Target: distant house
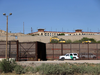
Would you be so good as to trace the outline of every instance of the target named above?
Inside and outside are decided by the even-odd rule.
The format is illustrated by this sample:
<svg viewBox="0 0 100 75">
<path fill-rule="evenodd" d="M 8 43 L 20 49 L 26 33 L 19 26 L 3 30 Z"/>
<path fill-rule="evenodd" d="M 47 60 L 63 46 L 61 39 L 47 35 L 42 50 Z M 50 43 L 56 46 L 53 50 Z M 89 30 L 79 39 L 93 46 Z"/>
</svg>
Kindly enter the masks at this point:
<svg viewBox="0 0 100 75">
<path fill-rule="evenodd" d="M 44 29 L 38 29 L 38 31 L 33 33 L 29 33 L 29 35 L 33 35 L 36 36 L 34 35 L 43 36 L 58 36 L 63 33 L 68 36 L 71 35 L 91 35 L 100 34 L 100 33 L 96 32 L 84 32 L 80 29 L 75 30 L 75 32 L 62 32 L 50 31 L 44 31 Z"/>
<path fill-rule="evenodd" d="M 7 33 L 5 31 L 1 30 L 0 29 L 0 33 Z"/>
</svg>

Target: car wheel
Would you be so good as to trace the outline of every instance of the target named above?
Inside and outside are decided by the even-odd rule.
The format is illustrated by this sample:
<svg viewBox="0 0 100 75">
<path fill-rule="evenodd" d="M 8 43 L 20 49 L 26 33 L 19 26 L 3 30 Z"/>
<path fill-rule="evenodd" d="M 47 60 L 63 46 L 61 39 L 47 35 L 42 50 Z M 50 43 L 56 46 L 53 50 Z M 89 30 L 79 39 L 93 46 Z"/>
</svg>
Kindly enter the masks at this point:
<svg viewBox="0 0 100 75">
<path fill-rule="evenodd" d="M 93 59 L 96 59 L 96 57 L 93 57 Z"/>
<path fill-rule="evenodd" d="M 63 58 L 62 56 L 61 60 L 65 60 L 64 56 Z"/>
<path fill-rule="evenodd" d="M 73 60 L 76 60 L 76 58 L 73 58 Z"/>
</svg>

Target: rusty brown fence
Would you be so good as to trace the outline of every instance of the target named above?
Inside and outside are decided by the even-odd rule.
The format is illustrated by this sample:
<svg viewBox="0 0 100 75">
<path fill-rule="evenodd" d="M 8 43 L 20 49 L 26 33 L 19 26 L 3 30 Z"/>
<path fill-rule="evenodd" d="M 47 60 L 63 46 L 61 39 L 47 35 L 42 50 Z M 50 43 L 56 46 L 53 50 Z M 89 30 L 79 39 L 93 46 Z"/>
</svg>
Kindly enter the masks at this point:
<svg viewBox="0 0 100 75">
<path fill-rule="evenodd" d="M 17 48 L 18 42 L 19 41 L 9 41 L 8 43 L 8 47 L 7 51 L 8 49 L 7 53 L 7 57 L 10 58 L 16 58 L 17 57 L 17 53 L 18 47 Z M 5 54 L 6 46 L 6 41 L 0 41 L 0 58 L 5 58 Z"/>
<path fill-rule="evenodd" d="M 12 41 L 8 41 L 8 52 L 7 54 L 8 58 L 14 58 L 18 61 L 26 60 L 27 61 L 37 61 L 38 59 L 40 60 L 44 60 L 48 59 L 47 60 L 51 59 L 55 60 L 53 59 L 59 59 L 59 56 L 62 55 L 66 54 L 67 53 L 78 53 L 79 58 L 83 60 L 85 59 L 89 60 L 93 59 L 91 60 L 99 60 L 100 58 L 100 43 L 96 44 L 98 43 L 84 44 L 53 44 L 49 43 L 35 42 L 26 42 Z M 5 58 L 6 42 L 7 41 L 0 41 L 0 58 Z"/>
<path fill-rule="evenodd" d="M 59 56 L 62 55 L 66 54 L 67 53 L 78 53 L 79 58 L 83 60 L 86 59 L 84 60 L 88 59 L 87 60 L 93 59 L 91 60 L 99 60 L 100 58 L 100 44 L 95 43 L 87 44 L 53 44 L 47 43 L 46 46 L 46 58 L 49 59 L 59 59 Z"/>
<path fill-rule="evenodd" d="M 38 57 L 37 54 L 37 42 L 26 42 L 12 41 L 8 41 L 7 57 L 10 58 L 14 58 L 18 61 L 24 60 L 25 62 L 25 60 L 30 61 L 37 61 L 38 60 L 37 57 Z M 5 58 L 6 42 L 7 41 L 0 41 L 0 58 Z"/>
<path fill-rule="evenodd" d="M 35 42 L 19 42 L 19 60 L 33 61 L 37 60 L 37 56 L 36 53 L 37 55 L 36 48 L 37 47 Z"/>
</svg>

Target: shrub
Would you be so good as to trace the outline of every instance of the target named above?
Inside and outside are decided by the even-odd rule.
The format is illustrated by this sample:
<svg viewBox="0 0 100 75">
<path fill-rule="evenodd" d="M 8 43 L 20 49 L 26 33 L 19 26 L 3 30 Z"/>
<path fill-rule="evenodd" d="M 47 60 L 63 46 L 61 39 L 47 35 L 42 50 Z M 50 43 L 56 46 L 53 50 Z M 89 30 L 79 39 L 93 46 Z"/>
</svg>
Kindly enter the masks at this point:
<svg viewBox="0 0 100 75">
<path fill-rule="evenodd" d="M 31 69 L 31 67 L 25 67 L 24 70 L 25 72 L 29 72 Z"/>
<path fill-rule="evenodd" d="M 32 68 L 31 66 L 29 71 L 32 73 L 35 73 L 33 66 Z"/>
<path fill-rule="evenodd" d="M 92 38 L 89 38 L 89 39 L 92 43 L 96 43 L 96 40 Z"/>
<path fill-rule="evenodd" d="M 73 41 L 73 43 L 81 43 L 81 41 L 80 40 L 77 40 Z"/>
<path fill-rule="evenodd" d="M 14 71 L 18 74 L 20 74 L 25 73 L 25 69 L 20 65 L 16 65 L 16 68 L 15 66 Z"/>
<path fill-rule="evenodd" d="M 12 72 L 14 69 L 16 65 L 15 61 L 13 60 L 7 61 L 9 60 L 3 59 L 0 63 L 0 71 L 7 73 L 8 72 Z"/>
<path fill-rule="evenodd" d="M 99 41 L 96 42 L 99 43 L 100 43 L 100 39 Z"/>
<path fill-rule="evenodd" d="M 73 42 L 69 39 L 65 41 L 67 42 L 65 43 L 71 43 Z"/>
<path fill-rule="evenodd" d="M 57 40 L 51 40 L 50 44 L 51 43 L 59 43 L 59 41 Z"/>
</svg>

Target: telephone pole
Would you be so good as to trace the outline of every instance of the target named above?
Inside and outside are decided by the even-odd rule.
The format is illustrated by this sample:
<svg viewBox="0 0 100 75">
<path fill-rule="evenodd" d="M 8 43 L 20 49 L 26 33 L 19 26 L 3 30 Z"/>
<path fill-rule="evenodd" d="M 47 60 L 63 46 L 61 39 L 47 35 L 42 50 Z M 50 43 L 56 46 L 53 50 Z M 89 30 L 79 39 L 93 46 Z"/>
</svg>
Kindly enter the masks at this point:
<svg viewBox="0 0 100 75">
<path fill-rule="evenodd" d="M 6 44 L 5 57 L 7 60 L 8 56 L 7 58 L 8 51 L 8 15 L 6 16 L 6 13 L 3 13 L 4 17 L 5 15 L 7 18 L 6 31 Z M 9 16 L 13 14 L 11 13 L 9 13 Z"/>
<path fill-rule="evenodd" d="M 23 23 L 23 35 L 24 33 L 24 21 Z"/>
<path fill-rule="evenodd" d="M 33 33 L 33 30 L 31 26 L 31 33 Z"/>
</svg>

